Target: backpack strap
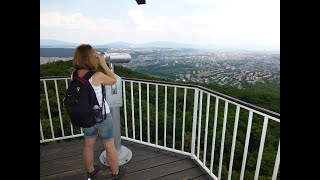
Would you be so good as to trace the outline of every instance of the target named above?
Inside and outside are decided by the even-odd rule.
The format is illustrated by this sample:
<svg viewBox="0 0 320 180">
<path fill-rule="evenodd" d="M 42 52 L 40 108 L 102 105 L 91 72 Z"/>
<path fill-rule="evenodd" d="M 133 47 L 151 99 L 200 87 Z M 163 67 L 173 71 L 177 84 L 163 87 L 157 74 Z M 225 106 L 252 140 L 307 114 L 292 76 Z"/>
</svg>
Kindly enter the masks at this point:
<svg viewBox="0 0 320 180">
<path fill-rule="evenodd" d="M 103 120 L 104 119 L 106 118 L 106 111 L 105 102 L 106 98 L 105 85 L 103 84 L 101 84 L 102 92 L 102 108 L 104 108 Z"/>
<path fill-rule="evenodd" d="M 77 76 L 77 70 L 74 70 L 72 73 L 71 80 L 75 79 L 73 78 Z"/>
<path fill-rule="evenodd" d="M 105 92 L 105 85 L 103 84 L 101 84 L 102 92 L 102 107 L 104 110 L 104 112 L 103 117 L 101 121 L 97 121 L 97 123 L 99 123 L 103 121 L 104 119 L 105 121 L 106 116 L 106 112 L 105 101 L 106 97 Z"/>
<path fill-rule="evenodd" d="M 84 80 L 85 78 L 88 82 L 89 80 L 95 72 L 93 71 L 89 71 L 83 76 Z"/>
</svg>

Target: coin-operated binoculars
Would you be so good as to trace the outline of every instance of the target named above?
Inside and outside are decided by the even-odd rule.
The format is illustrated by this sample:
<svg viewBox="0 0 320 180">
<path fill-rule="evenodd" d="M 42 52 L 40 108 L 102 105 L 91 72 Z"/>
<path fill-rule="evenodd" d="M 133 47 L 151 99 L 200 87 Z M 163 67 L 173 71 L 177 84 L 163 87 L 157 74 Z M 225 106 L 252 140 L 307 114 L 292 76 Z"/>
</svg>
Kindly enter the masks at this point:
<svg viewBox="0 0 320 180">
<path fill-rule="evenodd" d="M 110 108 L 110 111 L 113 118 L 114 133 L 114 137 L 115 145 L 118 155 L 118 161 L 119 165 L 122 165 L 126 163 L 132 158 L 132 154 L 131 150 L 121 144 L 121 138 L 120 115 L 120 108 L 123 104 L 122 91 L 122 78 L 115 74 L 117 82 L 113 85 L 106 85 L 105 88 L 106 96 L 106 100 Z M 110 70 L 111 69 L 114 73 L 114 67 L 113 63 L 127 63 L 131 61 L 131 55 L 127 53 L 105 53 L 101 52 L 100 54 L 103 54 L 107 63 L 109 63 Z M 106 160 L 106 152 L 105 150 L 100 154 L 99 158 L 101 163 L 107 166 L 109 166 Z"/>
</svg>

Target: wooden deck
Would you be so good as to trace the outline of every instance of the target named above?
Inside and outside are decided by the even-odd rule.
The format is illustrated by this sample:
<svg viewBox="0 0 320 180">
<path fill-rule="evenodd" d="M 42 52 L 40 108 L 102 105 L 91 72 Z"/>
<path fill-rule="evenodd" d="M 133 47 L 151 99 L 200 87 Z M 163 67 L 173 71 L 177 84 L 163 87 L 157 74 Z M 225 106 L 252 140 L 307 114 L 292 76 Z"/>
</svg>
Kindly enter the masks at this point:
<svg viewBox="0 0 320 180">
<path fill-rule="evenodd" d="M 126 146 L 132 151 L 133 155 L 132 159 L 124 165 L 126 168 L 126 174 L 121 180 L 140 180 L 149 179 L 166 180 L 164 179 L 173 180 L 186 179 L 199 180 L 212 179 L 209 175 L 196 164 L 190 157 L 151 147 L 123 140 L 122 141 L 122 145 Z M 86 179 L 86 171 L 83 164 L 82 153 L 83 139 L 79 139 L 69 142 L 57 144 L 44 145 L 40 144 L 40 179 L 44 180 L 51 179 L 76 179 L 74 180 Z M 108 167 L 102 165 L 99 161 L 99 157 L 103 149 L 103 148 L 99 140 L 97 140 L 95 151 L 95 164 L 99 164 L 102 170 L 93 178 L 99 180 L 111 179 L 111 172 Z"/>
</svg>

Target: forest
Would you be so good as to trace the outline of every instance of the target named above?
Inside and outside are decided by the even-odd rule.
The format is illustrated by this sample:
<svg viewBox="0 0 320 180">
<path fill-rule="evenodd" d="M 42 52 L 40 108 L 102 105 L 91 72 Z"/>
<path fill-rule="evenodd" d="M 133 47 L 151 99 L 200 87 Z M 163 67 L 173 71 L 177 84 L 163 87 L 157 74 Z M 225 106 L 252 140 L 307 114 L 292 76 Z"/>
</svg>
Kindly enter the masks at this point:
<svg viewBox="0 0 320 180">
<path fill-rule="evenodd" d="M 174 87 L 167 86 L 167 103 L 165 103 L 165 87 L 162 85 L 158 85 L 158 94 L 156 94 L 156 86 L 152 84 L 149 85 L 149 103 L 148 105 L 147 86 L 144 82 L 138 83 L 133 83 L 133 102 L 131 102 L 131 97 L 130 82 L 125 82 L 126 110 L 126 115 L 128 131 L 128 137 L 133 139 L 133 122 L 134 120 L 135 138 L 140 140 L 140 128 L 142 133 L 141 139 L 147 143 L 148 139 L 147 127 L 148 123 L 148 108 L 149 110 L 150 132 L 150 142 L 155 144 L 156 140 L 156 119 L 158 123 L 158 144 L 163 146 L 166 142 L 166 147 L 173 148 L 173 136 L 175 143 L 174 148 L 188 152 L 191 150 L 192 127 L 194 104 L 194 91 L 191 87 L 186 89 L 178 87 L 175 92 Z M 80 133 L 80 129 L 75 127 L 70 128 L 70 121 L 62 102 L 65 95 L 66 85 L 70 84 L 70 80 L 47 80 L 44 82 L 41 78 L 47 77 L 58 76 L 69 77 L 74 69 L 71 61 L 61 61 L 40 65 L 40 116 L 44 139 L 51 139 L 53 130 L 55 137 L 65 136 Z M 213 169 L 214 174 L 218 174 L 220 155 L 220 151 L 223 128 L 224 112 L 226 103 L 222 100 L 217 101 L 215 96 L 205 92 L 200 92 L 199 97 L 198 117 L 196 137 L 196 149 L 195 153 L 201 161 L 205 161 L 206 166 L 210 168 L 211 154 L 214 150 Z M 213 84 L 196 84 L 199 85 L 249 103 L 275 112 L 280 113 L 280 90 L 279 85 L 273 84 L 246 84 L 242 90 L 232 86 Z M 271 179 L 280 138 L 280 123 L 270 119 L 269 118 L 268 123 L 265 144 L 260 168 L 259 179 Z M 253 179 L 255 172 L 264 119 L 262 115 L 254 113 L 252 122 L 245 173 L 244 179 Z M 247 129 L 249 112 L 247 109 L 240 108 L 235 147 L 234 157 L 232 170 L 232 179 L 239 179 L 241 169 Z M 222 167 L 222 179 L 227 179 L 228 174 L 236 111 L 236 105 L 228 103 L 227 119 L 225 134 L 224 149 Z M 115 65 L 115 73 L 121 77 L 133 78 L 171 82 L 175 82 L 168 79 L 158 77 L 154 77 L 133 71 L 120 65 Z M 124 108 L 121 106 L 121 132 L 122 136 L 126 136 L 125 127 Z M 156 117 L 156 96 L 158 96 L 158 112 Z M 141 88 L 141 100 L 139 103 L 139 85 Z M 51 116 L 53 127 L 51 130 L 49 116 Z M 47 90 L 47 96 L 49 100 L 49 105 L 47 104 L 45 86 Z M 132 118 L 132 103 L 134 107 L 134 118 Z M 176 91 L 176 108 L 174 108 L 174 101 Z M 184 102 L 184 94 L 186 91 L 186 102 Z M 280 168 L 277 175 L 280 180 Z M 164 130 L 166 130 L 166 139 L 164 136 Z M 58 143 L 63 141 L 55 141 L 52 143 Z M 218 120 L 215 123 L 215 114 Z M 184 136 L 182 131 L 184 123 Z M 141 102 L 141 114 L 139 112 Z M 48 113 L 48 105 L 50 109 L 50 113 Z M 215 112 L 217 106 L 219 111 Z M 141 129 L 140 125 L 140 118 L 142 127 Z M 62 132 L 61 126 L 64 127 Z M 98 70 L 102 71 L 101 67 Z"/>
</svg>

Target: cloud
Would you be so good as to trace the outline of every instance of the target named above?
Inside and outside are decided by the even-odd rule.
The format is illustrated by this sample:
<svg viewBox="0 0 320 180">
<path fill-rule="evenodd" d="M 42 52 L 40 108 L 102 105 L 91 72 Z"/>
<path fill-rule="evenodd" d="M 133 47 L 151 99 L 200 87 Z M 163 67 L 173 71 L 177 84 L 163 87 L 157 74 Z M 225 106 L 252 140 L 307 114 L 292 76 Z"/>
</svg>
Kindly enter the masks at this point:
<svg viewBox="0 0 320 180">
<path fill-rule="evenodd" d="M 184 0 L 186 3 L 191 4 L 201 4 L 206 5 L 210 4 L 209 5 L 213 4 L 217 5 L 215 4 L 222 4 L 226 2 L 227 1 L 229 0 Z"/>
<path fill-rule="evenodd" d="M 275 45 L 279 47 L 280 35 L 280 3 L 276 0 L 272 1 L 242 0 L 243 1 L 233 0 L 185 0 L 185 2 L 193 4 L 207 4 L 214 5 L 218 3 L 224 9 L 200 12 L 198 11 L 187 11 L 185 13 L 174 16 L 165 16 L 161 21 L 159 16 L 153 16 L 149 14 L 146 16 L 142 10 L 134 10 L 130 11 L 129 16 L 137 29 L 155 33 L 154 36 L 168 40 L 193 43 L 193 42 L 215 44 L 244 44 L 259 45 L 257 44 Z"/>
<path fill-rule="evenodd" d="M 124 37 L 127 29 L 121 21 L 116 19 L 104 18 L 100 18 L 94 19 L 87 17 L 80 13 L 76 13 L 68 15 L 63 14 L 59 12 L 47 12 L 40 14 L 40 38 L 47 39 L 51 39 L 62 40 L 77 43 L 87 43 L 100 44 L 112 41 L 118 41 Z"/>
<path fill-rule="evenodd" d="M 80 13 L 76 13 L 69 15 L 62 15 L 61 13 L 57 12 L 48 12 L 44 13 L 40 13 L 40 25 L 44 27 L 57 28 L 74 30 L 78 29 L 78 30 L 82 29 L 87 30 L 97 31 L 98 30 L 102 31 L 107 30 L 111 30 L 117 28 L 121 28 L 122 25 L 120 21 L 118 20 L 103 18 L 95 19 L 91 19 L 86 17 Z"/>
<path fill-rule="evenodd" d="M 115 18 L 91 18 L 80 13 L 66 14 L 57 11 L 53 12 L 45 12 L 40 14 L 40 34 L 41 38 L 51 38 L 73 42 L 86 41 L 94 43 L 106 43 L 114 41 L 125 41 L 133 43 L 137 43 L 155 41 L 172 41 L 188 43 L 193 43 L 225 45 L 232 44 L 258 46 L 271 46 L 276 48 L 280 48 L 280 3 L 276 0 L 261 1 L 253 0 L 215 0 L 211 1 L 207 0 L 183 0 L 189 3 L 212 3 L 221 2 L 223 6 L 223 10 L 213 11 L 207 10 L 202 12 L 198 11 L 184 11 L 184 13 L 175 14 L 159 13 L 155 15 L 142 8 L 137 8 L 129 9 L 123 17 Z"/>
<path fill-rule="evenodd" d="M 157 32 L 161 31 L 167 22 L 168 21 L 168 17 L 166 16 L 157 16 L 153 18 L 147 19 L 142 10 L 139 10 L 133 9 L 128 12 L 128 15 L 130 22 L 137 30 L 148 31 L 152 31 Z"/>
</svg>

